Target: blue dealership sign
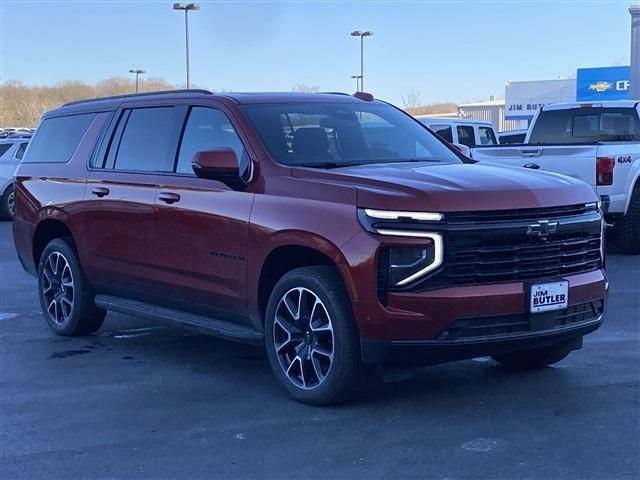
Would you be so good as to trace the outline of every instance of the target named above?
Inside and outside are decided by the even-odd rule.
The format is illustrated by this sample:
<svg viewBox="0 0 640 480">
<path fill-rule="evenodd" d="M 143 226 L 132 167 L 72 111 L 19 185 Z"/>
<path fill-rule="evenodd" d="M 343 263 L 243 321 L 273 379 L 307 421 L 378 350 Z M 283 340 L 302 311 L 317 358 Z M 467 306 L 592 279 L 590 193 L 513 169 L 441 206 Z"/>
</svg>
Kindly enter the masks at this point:
<svg viewBox="0 0 640 480">
<path fill-rule="evenodd" d="M 588 101 L 621 100 L 629 98 L 629 89 L 630 67 L 626 66 L 618 67 L 588 68 L 577 69 L 576 96 L 577 101 Z"/>
</svg>

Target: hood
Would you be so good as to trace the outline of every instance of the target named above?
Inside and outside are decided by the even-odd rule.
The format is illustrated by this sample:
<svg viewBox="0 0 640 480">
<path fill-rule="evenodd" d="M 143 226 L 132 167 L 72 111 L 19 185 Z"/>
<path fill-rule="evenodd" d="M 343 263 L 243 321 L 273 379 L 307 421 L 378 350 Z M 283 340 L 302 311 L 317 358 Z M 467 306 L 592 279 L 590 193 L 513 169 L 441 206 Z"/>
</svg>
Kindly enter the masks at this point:
<svg viewBox="0 0 640 480">
<path fill-rule="evenodd" d="M 365 165 L 325 170 L 295 168 L 292 173 L 297 178 L 346 185 L 357 188 L 357 207 L 396 210 L 448 212 L 446 211 L 473 211 L 549 207 L 595 202 L 599 199 L 592 187 L 577 179 L 553 173 L 534 171 L 519 167 L 506 166 L 484 162 L 469 164 L 432 164 L 409 162 Z"/>
</svg>

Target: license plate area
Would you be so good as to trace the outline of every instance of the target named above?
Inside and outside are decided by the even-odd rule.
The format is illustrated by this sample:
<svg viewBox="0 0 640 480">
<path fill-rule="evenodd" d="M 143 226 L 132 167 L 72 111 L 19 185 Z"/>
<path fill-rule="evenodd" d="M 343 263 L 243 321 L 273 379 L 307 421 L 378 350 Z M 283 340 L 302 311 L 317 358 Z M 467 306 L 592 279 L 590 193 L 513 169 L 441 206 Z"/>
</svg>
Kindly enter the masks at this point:
<svg viewBox="0 0 640 480">
<path fill-rule="evenodd" d="M 568 308 L 568 298 L 569 282 L 565 280 L 547 283 L 533 284 L 530 285 L 529 300 L 529 311 L 533 314 L 561 310 Z"/>
</svg>

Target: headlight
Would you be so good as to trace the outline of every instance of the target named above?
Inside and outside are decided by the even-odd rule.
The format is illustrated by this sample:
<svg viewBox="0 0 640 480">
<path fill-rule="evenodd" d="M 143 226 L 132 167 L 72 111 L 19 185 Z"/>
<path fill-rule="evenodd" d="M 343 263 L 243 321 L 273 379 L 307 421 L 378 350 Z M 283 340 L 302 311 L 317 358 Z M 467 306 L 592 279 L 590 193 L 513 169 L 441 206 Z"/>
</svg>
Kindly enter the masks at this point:
<svg viewBox="0 0 640 480">
<path fill-rule="evenodd" d="M 380 257 L 380 273 L 387 278 L 383 283 L 391 287 L 403 287 L 421 278 L 442 265 L 444 257 L 443 238 L 441 234 L 432 230 L 443 221 L 443 214 L 434 212 L 417 212 L 359 209 L 359 216 L 360 222 L 367 231 L 375 234 L 393 237 L 406 237 L 416 239 L 416 245 L 402 245 L 385 247 L 386 253 Z"/>
</svg>

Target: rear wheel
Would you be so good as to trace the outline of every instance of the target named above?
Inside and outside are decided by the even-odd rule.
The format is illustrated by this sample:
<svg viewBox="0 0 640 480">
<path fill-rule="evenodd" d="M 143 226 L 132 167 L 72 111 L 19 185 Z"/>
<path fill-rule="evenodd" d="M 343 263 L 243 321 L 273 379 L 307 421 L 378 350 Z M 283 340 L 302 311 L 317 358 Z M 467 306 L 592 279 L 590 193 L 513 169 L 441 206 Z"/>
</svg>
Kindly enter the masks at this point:
<svg viewBox="0 0 640 480">
<path fill-rule="evenodd" d="M 332 267 L 318 266 L 300 268 L 287 273 L 275 286 L 268 303 L 265 322 L 265 339 L 268 356 L 274 374 L 278 380 L 296 400 L 313 405 L 324 405 L 344 402 L 352 398 L 365 376 L 365 368 L 361 361 L 360 342 L 347 295 L 338 272 Z"/>
<path fill-rule="evenodd" d="M 571 341 L 558 344 L 543 348 L 492 356 L 492 358 L 506 368 L 517 370 L 522 370 L 542 368 L 556 363 L 566 358 L 571 351 L 575 349 L 575 342 Z"/>
<path fill-rule="evenodd" d="M 640 253 L 640 186 L 636 186 L 633 191 L 631 198 L 629 207 L 626 215 L 616 221 L 615 230 L 617 243 L 624 252 L 634 254 Z"/>
<path fill-rule="evenodd" d="M 7 220 L 12 220 L 14 215 L 15 199 L 14 190 L 14 186 L 9 186 L 5 191 L 2 196 L 0 200 L 0 218 Z"/>
<path fill-rule="evenodd" d="M 45 248 L 41 256 L 39 266 L 39 294 L 42 311 L 48 324 L 52 330 L 59 335 L 68 336 L 78 336 L 93 333 L 100 328 L 107 312 L 95 306 L 93 294 L 81 268 L 76 254 L 72 247 L 65 241 L 61 239 L 54 239 Z"/>
</svg>

